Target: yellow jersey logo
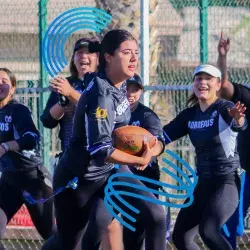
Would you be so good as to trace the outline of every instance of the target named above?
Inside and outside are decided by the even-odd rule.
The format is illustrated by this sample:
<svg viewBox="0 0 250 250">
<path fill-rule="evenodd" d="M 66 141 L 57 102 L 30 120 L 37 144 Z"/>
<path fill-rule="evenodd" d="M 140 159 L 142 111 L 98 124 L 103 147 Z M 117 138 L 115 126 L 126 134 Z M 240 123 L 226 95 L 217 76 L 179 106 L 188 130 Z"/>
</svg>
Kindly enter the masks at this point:
<svg viewBox="0 0 250 250">
<path fill-rule="evenodd" d="M 97 119 L 103 119 L 107 117 L 107 109 L 101 109 L 99 106 L 96 110 L 96 111 L 95 115 Z"/>
</svg>

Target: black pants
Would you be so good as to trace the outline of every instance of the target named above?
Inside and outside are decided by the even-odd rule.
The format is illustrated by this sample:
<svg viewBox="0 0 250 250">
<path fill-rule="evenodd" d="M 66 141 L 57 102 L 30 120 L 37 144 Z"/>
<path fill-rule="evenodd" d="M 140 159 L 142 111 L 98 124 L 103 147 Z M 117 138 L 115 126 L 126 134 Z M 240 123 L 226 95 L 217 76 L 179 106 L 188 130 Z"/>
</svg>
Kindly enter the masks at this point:
<svg viewBox="0 0 250 250">
<path fill-rule="evenodd" d="M 46 168 L 39 169 L 35 167 L 35 169 L 23 174 L 7 173 L 3 173 L 0 180 L 0 240 L 2 240 L 8 223 L 20 208 L 24 204 L 25 204 L 30 214 L 32 220 L 37 230 L 43 239 L 47 239 L 53 235 L 56 231 L 55 218 L 54 219 L 53 201 L 51 200 L 42 204 L 38 203 L 32 205 L 26 202 L 27 201 L 23 198 L 22 191 L 25 190 L 31 194 L 35 199 L 45 198 L 51 196 L 53 192 L 52 187 L 49 183 L 51 183 L 51 176 Z M 5 248 L 4 247 L 1 241 L 0 248 L 1 250 Z"/>
<path fill-rule="evenodd" d="M 103 234 L 105 230 L 108 225 L 113 219 L 111 214 L 107 210 L 104 204 L 103 199 L 99 198 L 94 201 L 91 214 L 89 223 L 83 236 L 82 243 L 82 249 L 98 250 L 102 239 Z M 133 232 L 126 227 L 123 227 L 123 237 L 124 249 L 127 250 L 133 249 L 134 250 L 140 250 L 143 246 L 143 242 L 145 238 L 145 218 L 139 215 L 134 215 L 134 218 L 136 218 L 136 223 L 132 224 L 136 231 Z M 131 167 L 131 173 L 149 178 L 158 181 L 160 178 L 160 172 L 158 166 L 149 167 L 142 171 L 138 171 Z M 157 190 L 159 186 L 157 185 L 145 182 L 145 186 Z M 126 166 L 121 166 L 120 172 L 128 171 Z M 152 203 L 147 203 L 148 207 L 154 206 Z"/>
<path fill-rule="evenodd" d="M 239 205 L 237 209 L 234 213 L 230 218 L 226 224 L 230 235 L 228 238 L 225 234 L 223 229 L 222 232 L 225 237 L 229 242 L 231 245 L 233 250 L 236 250 L 237 248 L 237 229 L 239 221 Z M 244 189 L 243 196 L 244 197 L 240 197 L 243 201 L 243 219 L 247 217 L 249 206 L 250 208 L 250 176 L 248 172 L 245 176 L 245 182 L 243 188 L 242 186 L 240 187 Z"/>
<path fill-rule="evenodd" d="M 91 181 L 80 178 L 78 187 L 75 191 L 71 189 L 66 190 L 55 197 L 55 204 L 58 232 L 44 244 L 42 250 L 73 250 L 78 244 L 84 232 L 84 230 L 89 221 L 91 211 L 97 199 L 103 199 L 103 191 L 109 176 L 106 176 L 96 181 Z M 165 213 L 162 206 L 137 199 L 131 198 L 126 199 L 126 201 L 135 206 L 140 212 L 140 216 L 144 218 L 143 222 L 146 233 L 146 240 L 147 250 L 165 250 Z M 57 167 L 54 176 L 54 189 L 66 184 L 74 175 L 69 169 L 65 167 L 65 163 L 62 159 Z M 143 185 L 141 182 L 135 179 L 130 179 L 122 177 L 118 177 L 117 180 L 136 184 Z M 156 198 L 154 195 L 140 190 L 133 190 L 133 192 L 152 198 Z M 114 172 L 126 173 L 130 173 L 129 169 L 126 166 L 118 170 L 114 170 Z M 83 237 L 82 245 L 82 249 L 92 250 L 97 248 L 91 248 L 85 246 L 85 242 Z M 99 239 L 94 230 L 92 233 L 92 241 L 99 240 Z M 120 190 L 124 190 L 129 191 L 129 187 L 120 187 Z M 107 227 L 105 220 L 101 226 L 103 229 Z M 95 241 L 92 245 L 96 247 L 96 246 Z"/>
<path fill-rule="evenodd" d="M 173 241 L 178 250 L 196 250 L 200 249 L 194 240 L 197 233 L 199 233 L 202 239 L 209 249 L 216 250 L 231 250 L 232 248 L 229 243 L 221 234 L 221 228 L 234 212 L 237 209 L 239 197 L 239 191 L 240 183 L 239 178 L 236 174 L 235 178 L 236 180 L 231 183 L 227 183 L 227 181 L 212 180 L 208 181 L 199 180 L 194 192 L 194 201 L 189 207 L 181 209 L 178 215 L 173 234 Z"/>
<path fill-rule="evenodd" d="M 137 250 L 141 250 L 143 246 L 143 242 L 145 238 L 145 230 L 143 226 L 143 221 L 139 221 L 146 219 L 139 216 L 136 216 L 137 222 L 134 226 L 136 229 L 135 233 L 125 227 L 123 227 L 123 236 L 124 250 L 131 250 L 129 249 Z M 160 177 L 160 171 L 158 166 L 154 165 L 152 167 L 148 167 L 143 171 L 138 171 L 134 169 L 132 169 L 134 174 L 149 178 L 154 180 L 159 181 Z M 144 185 L 152 189 L 158 190 L 160 186 L 151 183 L 145 182 Z M 158 195 L 155 196 L 158 198 Z"/>
</svg>

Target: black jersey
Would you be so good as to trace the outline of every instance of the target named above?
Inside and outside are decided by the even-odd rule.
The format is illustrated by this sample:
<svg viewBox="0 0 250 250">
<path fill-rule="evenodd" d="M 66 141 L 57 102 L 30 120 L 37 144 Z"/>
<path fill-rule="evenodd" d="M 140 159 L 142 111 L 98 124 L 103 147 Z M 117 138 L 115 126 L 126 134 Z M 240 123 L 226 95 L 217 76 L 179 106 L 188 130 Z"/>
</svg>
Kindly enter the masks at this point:
<svg viewBox="0 0 250 250">
<path fill-rule="evenodd" d="M 51 92 L 50 96 L 46 105 L 45 109 L 42 114 L 40 118 L 45 128 L 55 128 L 58 124 L 60 125 L 59 138 L 61 141 L 61 148 L 64 152 L 65 149 L 68 145 L 72 134 L 73 120 L 76 108 L 76 105 L 70 102 L 69 103 L 65 108 L 64 106 L 64 116 L 59 120 L 54 119 L 51 115 L 50 112 L 51 107 L 55 105 L 59 101 L 59 97 L 57 93 L 55 92 Z M 77 78 L 71 77 L 66 78 L 74 89 L 81 93 L 85 90 L 84 81 Z"/>
<path fill-rule="evenodd" d="M 163 144 L 164 145 L 165 144 L 163 134 L 163 132 L 160 120 L 158 117 L 152 110 L 141 103 L 139 103 L 135 110 L 131 113 L 131 118 L 129 124 L 130 125 L 135 126 L 139 126 L 149 131 L 152 135 L 156 136 L 158 140 L 160 140 Z M 157 157 L 154 157 L 149 165 L 149 166 L 153 167 L 158 167 Z"/>
<path fill-rule="evenodd" d="M 106 162 L 106 158 L 113 153 L 114 149 L 112 142 L 112 131 L 118 127 L 128 125 L 130 118 L 130 106 L 126 96 L 126 83 L 123 84 L 120 89 L 116 88 L 106 77 L 104 73 L 97 73 L 95 76 L 94 72 L 88 79 L 92 79 L 83 93 L 79 101 L 74 119 L 73 132 L 69 150 L 66 151 L 67 157 L 79 162 L 82 162 L 81 156 L 74 153 L 84 146 L 87 147 L 90 154 L 91 160 L 89 165 L 85 170 L 84 178 L 91 179 L 98 179 L 110 172 L 114 165 Z"/>
<path fill-rule="evenodd" d="M 225 176 L 234 172 L 240 166 L 238 153 L 236 147 L 236 142 L 237 132 L 243 130 L 247 127 L 247 120 L 242 127 L 235 126 L 232 118 L 229 114 L 227 109 L 234 107 L 233 103 L 222 99 L 218 99 L 204 112 L 201 111 L 198 105 L 184 110 L 171 122 L 167 125 L 163 127 L 166 143 L 169 143 L 188 134 L 194 147 L 195 147 L 197 163 L 197 171 L 199 175 L 208 178 L 215 176 Z"/>
<path fill-rule="evenodd" d="M 14 100 L 12 100 L 6 105 L 0 109 L 0 143 L 16 140 L 20 148 L 20 151 L 9 151 L 0 158 L 0 171 L 3 172 L 9 171 L 16 172 L 21 172 L 35 167 L 39 167 L 42 163 L 38 148 L 39 140 L 40 135 L 36 128 L 32 119 L 31 113 L 29 109 L 25 106 Z"/>
<path fill-rule="evenodd" d="M 250 126 L 249 126 L 241 133 L 239 133 L 238 138 L 238 149 L 242 168 L 244 168 L 249 176 L 250 176 Z M 244 85 L 238 84 L 233 83 L 234 87 L 234 94 L 232 100 L 235 104 L 238 101 L 242 102 L 247 108 L 245 112 L 246 118 L 249 124 L 250 120 L 250 89 Z"/>
<path fill-rule="evenodd" d="M 129 124 L 130 125 L 135 126 L 139 126 L 147 130 L 152 134 L 158 138 L 158 139 L 162 140 L 163 136 L 163 131 L 161 125 L 160 120 L 158 117 L 152 110 L 141 103 L 139 103 L 135 110 L 131 112 L 131 118 Z"/>
</svg>

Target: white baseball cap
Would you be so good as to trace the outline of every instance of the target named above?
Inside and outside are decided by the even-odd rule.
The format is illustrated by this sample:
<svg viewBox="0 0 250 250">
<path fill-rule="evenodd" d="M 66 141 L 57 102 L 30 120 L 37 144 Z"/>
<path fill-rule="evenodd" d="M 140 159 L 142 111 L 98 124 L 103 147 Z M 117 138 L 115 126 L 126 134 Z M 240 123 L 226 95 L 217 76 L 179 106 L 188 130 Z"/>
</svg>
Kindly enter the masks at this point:
<svg viewBox="0 0 250 250">
<path fill-rule="evenodd" d="M 220 78 L 221 81 L 221 71 L 216 67 L 212 65 L 208 64 L 202 64 L 198 66 L 197 66 L 194 71 L 193 76 L 193 77 L 199 73 L 203 72 L 208 74 L 214 77 L 216 77 Z"/>
</svg>

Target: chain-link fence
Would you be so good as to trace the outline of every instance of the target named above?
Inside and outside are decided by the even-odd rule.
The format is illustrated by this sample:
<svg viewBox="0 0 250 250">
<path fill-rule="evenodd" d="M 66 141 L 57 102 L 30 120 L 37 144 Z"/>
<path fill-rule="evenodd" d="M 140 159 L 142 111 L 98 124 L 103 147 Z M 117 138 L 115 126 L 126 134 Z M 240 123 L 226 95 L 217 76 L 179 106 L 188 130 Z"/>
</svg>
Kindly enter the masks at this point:
<svg viewBox="0 0 250 250">
<path fill-rule="evenodd" d="M 181 110 L 185 107 L 192 81 L 192 72 L 194 67 L 201 62 L 216 63 L 217 55 L 217 45 L 221 31 L 231 38 L 231 49 L 228 56 L 229 71 L 231 80 L 240 83 L 249 83 L 250 43 L 250 1 L 242 0 L 149 0 L 150 10 L 149 16 L 150 30 L 149 42 L 150 56 L 150 85 L 146 89 L 150 90 L 150 106 L 160 117 L 163 125 L 169 122 Z M 140 41 L 141 17 L 142 12 L 140 0 L 58 0 L 12 0 L 11 2 L 0 0 L 1 7 L 0 12 L 1 16 L 0 25 L 0 67 L 7 67 L 16 74 L 18 81 L 17 99 L 29 106 L 32 111 L 34 120 L 42 135 L 41 150 L 46 165 L 52 170 L 54 157 L 60 150 L 57 128 L 51 131 L 43 128 L 39 120 L 47 99 L 49 92 L 44 90 L 48 85 L 48 77 L 41 59 L 41 42 L 47 27 L 58 15 L 70 9 L 86 6 L 99 8 L 104 10 L 112 15 L 112 21 L 108 28 L 126 28 Z M 6 243 L 7 249 L 40 249 L 41 242 L 24 207 L 12 221 L 6 234 Z M 184 138 L 170 147 L 194 167 L 194 153 L 188 138 Z M 64 48 L 66 56 L 69 62 L 74 42 L 79 38 L 91 34 L 86 30 L 80 30 L 70 36 Z M 241 249 L 248 249 L 249 236 L 245 235 L 239 241 Z M 68 75 L 69 70 L 67 66 L 61 74 Z M 168 176 L 162 176 L 163 180 L 168 180 Z M 173 211 L 172 224 L 176 215 Z M 169 244 L 168 249 L 174 249 Z M 201 248 L 205 248 L 201 242 Z"/>
</svg>

